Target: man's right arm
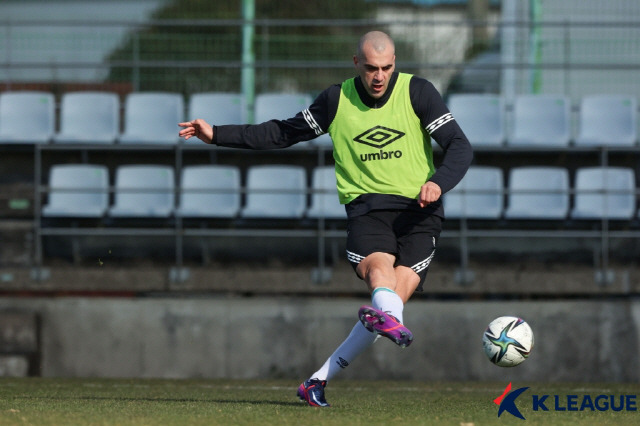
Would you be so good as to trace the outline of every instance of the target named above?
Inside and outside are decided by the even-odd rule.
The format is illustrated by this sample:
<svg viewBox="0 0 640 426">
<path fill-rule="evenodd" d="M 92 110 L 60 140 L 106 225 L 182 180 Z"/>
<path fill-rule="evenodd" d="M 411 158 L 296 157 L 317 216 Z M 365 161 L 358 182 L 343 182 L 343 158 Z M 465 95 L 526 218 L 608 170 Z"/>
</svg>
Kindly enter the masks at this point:
<svg viewBox="0 0 640 426">
<path fill-rule="evenodd" d="M 218 146 L 259 150 L 268 149 L 285 148 L 299 142 L 313 139 L 327 132 L 329 126 L 335 115 L 340 89 L 340 85 L 334 85 L 322 92 L 307 109 L 300 112 L 293 117 L 285 120 L 271 120 L 263 123 L 252 125 L 228 125 L 214 126 L 212 143 Z"/>
</svg>

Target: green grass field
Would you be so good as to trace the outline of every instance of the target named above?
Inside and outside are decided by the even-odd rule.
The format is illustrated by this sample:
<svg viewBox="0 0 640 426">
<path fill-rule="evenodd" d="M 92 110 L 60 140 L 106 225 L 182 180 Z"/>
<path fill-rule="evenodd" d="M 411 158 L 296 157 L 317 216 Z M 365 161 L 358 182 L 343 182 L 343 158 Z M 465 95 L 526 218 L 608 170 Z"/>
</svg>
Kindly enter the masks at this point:
<svg viewBox="0 0 640 426">
<path fill-rule="evenodd" d="M 313 408 L 303 404 L 294 396 L 298 383 L 286 380 L 253 381 L 239 380 L 81 379 L 44 379 L 40 378 L 0 379 L 0 425 L 277 425 L 310 424 L 333 425 L 397 424 L 408 425 L 453 425 L 460 426 L 483 425 L 640 425 L 640 413 L 636 411 L 547 411 L 533 411 L 531 394 L 522 394 L 515 402 L 526 420 L 521 420 L 505 412 L 498 418 L 498 406 L 492 401 L 503 393 L 506 383 L 438 383 L 359 381 L 334 381 L 327 389 L 327 399 L 333 406 L 329 408 Z M 640 384 L 514 384 L 514 388 L 530 385 L 529 393 L 566 395 L 603 394 L 640 394 Z"/>
</svg>

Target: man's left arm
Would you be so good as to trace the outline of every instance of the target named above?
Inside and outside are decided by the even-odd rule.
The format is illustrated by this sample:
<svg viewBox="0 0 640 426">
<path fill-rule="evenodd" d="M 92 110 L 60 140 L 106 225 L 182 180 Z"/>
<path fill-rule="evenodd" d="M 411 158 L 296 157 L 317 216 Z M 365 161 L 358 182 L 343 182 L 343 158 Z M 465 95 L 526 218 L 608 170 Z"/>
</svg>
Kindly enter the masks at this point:
<svg viewBox="0 0 640 426">
<path fill-rule="evenodd" d="M 437 184 L 442 194 L 446 193 L 458 184 L 470 166 L 473 156 L 473 150 L 467 138 L 435 88 L 429 81 L 418 77 L 413 77 L 410 86 L 410 94 L 413 107 L 423 126 L 430 135 L 443 149 L 443 158 L 440 165 L 429 181 Z M 435 187 L 430 189 L 427 185 L 422 188 L 423 192 L 435 191 Z"/>
</svg>

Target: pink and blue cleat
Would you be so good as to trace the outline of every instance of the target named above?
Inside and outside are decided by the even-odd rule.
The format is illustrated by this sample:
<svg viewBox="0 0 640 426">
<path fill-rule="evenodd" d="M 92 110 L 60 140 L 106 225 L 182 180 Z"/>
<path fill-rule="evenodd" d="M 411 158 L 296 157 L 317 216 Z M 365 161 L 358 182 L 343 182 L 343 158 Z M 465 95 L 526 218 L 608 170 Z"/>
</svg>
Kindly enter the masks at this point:
<svg viewBox="0 0 640 426">
<path fill-rule="evenodd" d="M 318 379 L 310 379 L 303 382 L 299 387 L 297 393 L 298 397 L 303 401 L 306 401 L 307 405 L 318 407 L 327 407 L 331 405 L 327 403 L 324 394 L 324 389 L 327 383 L 326 381 L 322 381 Z"/>
<path fill-rule="evenodd" d="M 359 311 L 358 315 L 361 322 L 367 330 L 378 334 L 388 338 L 401 347 L 406 347 L 410 345 L 413 339 L 411 331 L 400 323 L 396 318 L 382 311 L 369 306 L 362 306 Z"/>
</svg>

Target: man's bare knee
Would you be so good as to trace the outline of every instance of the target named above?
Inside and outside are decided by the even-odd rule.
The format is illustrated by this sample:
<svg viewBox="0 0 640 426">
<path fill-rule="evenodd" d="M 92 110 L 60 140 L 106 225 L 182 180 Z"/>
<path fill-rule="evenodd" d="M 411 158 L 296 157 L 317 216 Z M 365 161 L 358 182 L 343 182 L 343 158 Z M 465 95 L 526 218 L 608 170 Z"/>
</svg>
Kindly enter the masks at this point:
<svg viewBox="0 0 640 426">
<path fill-rule="evenodd" d="M 380 287 L 386 287 L 395 290 L 396 284 L 396 275 L 394 269 L 395 258 L 392 254 L 376 252 L 369 255 L 359 263 L 357 270 L 358 273 L 368 285 L 371 290 Z"/>
<path fill-rule="evenodd" d="M 405 266 L 397 266 L 394 271 L 396 276 L 396 287 L 395 292 L 400 296 L 404 303 L 407 303 L 417 288 L 420 283 L 420 276 L 410 268 Z"/>
</svg>

